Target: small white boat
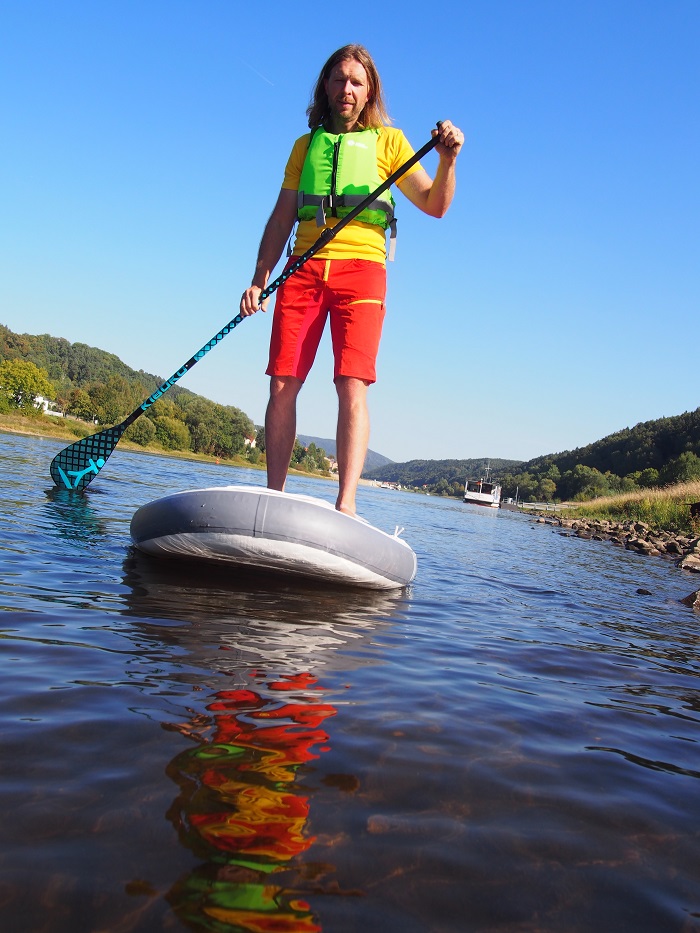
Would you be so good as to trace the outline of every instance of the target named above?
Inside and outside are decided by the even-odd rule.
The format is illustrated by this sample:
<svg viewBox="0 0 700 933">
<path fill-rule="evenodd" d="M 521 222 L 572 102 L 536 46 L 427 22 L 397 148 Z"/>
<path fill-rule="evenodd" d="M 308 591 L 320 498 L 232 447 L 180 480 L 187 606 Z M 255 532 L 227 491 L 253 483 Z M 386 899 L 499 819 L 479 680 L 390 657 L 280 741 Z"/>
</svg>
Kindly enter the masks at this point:
<svg viewBox="0 0 700 933">
<path fill-rule="evenodd" d="M 468 503 L 482 505 L 489 507 L 496 508 L 500 508 L 501 486 L 489 480 L 489 471 L 487 468 L 486 477 L 478 480 L 466 480 L 465 485 L 464 501 Z"/>
<path fill-rule="evenodd" d="M 138 550 L 153 556 L 177 558 L 191 562 L 198 560 L 236 565 L 256 570 L 372 589 L 394 589 L 408 585 L 416 574 L 416 554 L 400 536 L 402 529 L 397 528 L 393 535 L 376 528 L 364 520 L 341 513 L 326 501 L 303 495 L 284 493 L 257 486 L 229 486 L 179 492 L 148 503 L 137 510 L 131 521 L 131 537 Z"/>
</svg>

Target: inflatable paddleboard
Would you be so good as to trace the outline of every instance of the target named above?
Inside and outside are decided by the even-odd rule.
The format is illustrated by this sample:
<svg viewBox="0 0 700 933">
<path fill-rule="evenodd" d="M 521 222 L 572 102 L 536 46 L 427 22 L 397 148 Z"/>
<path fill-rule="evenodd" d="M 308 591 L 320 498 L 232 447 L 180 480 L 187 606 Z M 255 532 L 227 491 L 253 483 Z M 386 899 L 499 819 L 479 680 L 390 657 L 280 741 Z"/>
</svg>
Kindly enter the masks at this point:
<svg viewBox="0 0 700 933">
<path fill-rule="evenodd" d="M 155 556 L 224 563 L 328 582 L 377 589 L 391 589 L 407 586 L 416 574 L 416 555 L 407 543 L 399 537 L 400 528 L 392 535 L 374 527 L 362 519 L 340 513 L 328 502 L 304 495 L 285 493 L 256 486 L 227 486 L 179 492 L 148 503 L 137 510 L 131 521 L 131 539 L 140 551 Z"/>
</svg>

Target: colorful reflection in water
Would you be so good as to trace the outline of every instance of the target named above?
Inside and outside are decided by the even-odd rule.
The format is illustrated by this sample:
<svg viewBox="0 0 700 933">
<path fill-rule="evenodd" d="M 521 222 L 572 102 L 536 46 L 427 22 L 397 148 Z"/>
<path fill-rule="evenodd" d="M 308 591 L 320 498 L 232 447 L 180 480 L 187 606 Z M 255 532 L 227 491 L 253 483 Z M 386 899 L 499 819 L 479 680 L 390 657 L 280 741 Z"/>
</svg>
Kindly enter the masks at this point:
<svg viewBox="0 0 700 933">
<path fill-rule="evenodd" d="M 198 741 L 197 746 L 182 753 L 169 765 L 168 774 L 182 789 L 169 814 L 183 842 L 208 863 L 176 884 L 168 898 L 181 919 L 195 927 L 219 931 L 320 931 L 306 900 L 294 888 L 294 878 L 304 871 L 300 858 L 315 840 L 306 832 L 310 800 L 296 782 L 301 768 L 327 749 L 328 736 L 322 725 L 337 710 L 325 702 L 316 679 L 308 672 L 263 682 L 264 690 L 240 689 L 218 692 L 215 700 L 206 707 L 211 717 L 198 717 L 191 723 L 175 726 Z M 203 730 L 212 733 L 205 740 Z"/>
</svg>

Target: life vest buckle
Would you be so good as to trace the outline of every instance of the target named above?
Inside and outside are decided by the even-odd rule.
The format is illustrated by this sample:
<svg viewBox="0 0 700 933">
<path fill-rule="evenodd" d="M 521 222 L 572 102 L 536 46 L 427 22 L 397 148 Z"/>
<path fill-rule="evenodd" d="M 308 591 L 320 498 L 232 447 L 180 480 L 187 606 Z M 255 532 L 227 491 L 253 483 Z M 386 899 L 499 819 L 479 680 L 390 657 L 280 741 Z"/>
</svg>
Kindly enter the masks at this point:
<svg viewBox="0 0 700 933">
<path fill-rule="evenodd" d="M 316 225 L 320 228 L 326 226 L 326 210 L 325 210 L 327 203 L 329 206 L 330 198 L 328 197 L 323 197 L 320 201 L 316 214 Z"/>
</svg>

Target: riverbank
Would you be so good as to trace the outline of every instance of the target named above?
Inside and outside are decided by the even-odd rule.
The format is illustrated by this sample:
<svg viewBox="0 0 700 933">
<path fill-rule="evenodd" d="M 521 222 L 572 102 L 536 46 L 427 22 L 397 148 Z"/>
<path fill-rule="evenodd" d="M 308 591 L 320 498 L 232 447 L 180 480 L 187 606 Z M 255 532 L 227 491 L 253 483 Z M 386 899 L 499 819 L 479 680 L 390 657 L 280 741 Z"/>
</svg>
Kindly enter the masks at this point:
<svg viewBox="0 0 700 933">
<path fill-rule="evenodd" d="M 649 526 L 652 532 L 684 535 L 690 537 L 700 536 L 700 481 L 695 480 L 662 488 L 653 488 L 581 502 L 569 508 L 567 502 L 557 506 L 558 517 L 568 520 L 574 519 L 582 524 L 586 522 L 639 523 Z M 535 514 L 541 515 L 550 513 L 548 509 L 536 509 Z"/>
<path fill-rule="evenodd" d="M 78 441 L 83 435 L 71 429 L 70 425 L 80 425 L 86 428 L 85 437 L 102 429 L 83 422 L 60 419 L 44 415 L 33 416 L 9 414 L 0 414 L 0 431 L 9 433 L 65 440 L 67 445 Z M 145 447 L 122 438 L 119 443 L 119 448 L 137 453 L 144 453 L 189 461 L 215 463 L 226 466 L 265 470 L 265 464 L 256 464 L 243 457 L 224 459 L 209 455 L 180 450 L 166 450 L 157 444 L 151 444 Z"/>
<path fill-rule="evenodd" d="M 86 429 L 85 436 L 89 436 L 96 427 L 83 422 L 68 421 L 40 414 L 34 415 L 11 414 L 3 413 L 0 417 L 0 432 L 65 440 L 67 446 L 81 438 L 69 425 L 84 425 Z M 144 447 L 122 438 L 119 443 L 119 448 L 134 453 L 148 454 L 194 462 L 213 463 L 226 467 L 242 468 L 265 471 L 266 465 L 264 461 L 255 463 L 243 457 L 224 459 L 209 455 L 180 450 L 166 450 L 155 443 Z M 338 481 L 337 474 L 310 473 L 306 471 L 290 468 L 289 475 L 312 476 L 319 479 Z M 374 485 L 373 481 L 361 479 L 360 485 Z"/>
<path fill-rule="evenodd" d="M 700 536 L 690 536 L 653 528 L 646 523 L 637 521 L 617 522 L 605 519 L 591 519 L 552 517 L 539 516 L 535 523 L 548 525 L 562 529 L 561 533 L 586 539 L 609 542 L 616 546 L 650 556 L 663 556 L 673 559 L 680 568 L 700 573 Z"/>
</svg>

